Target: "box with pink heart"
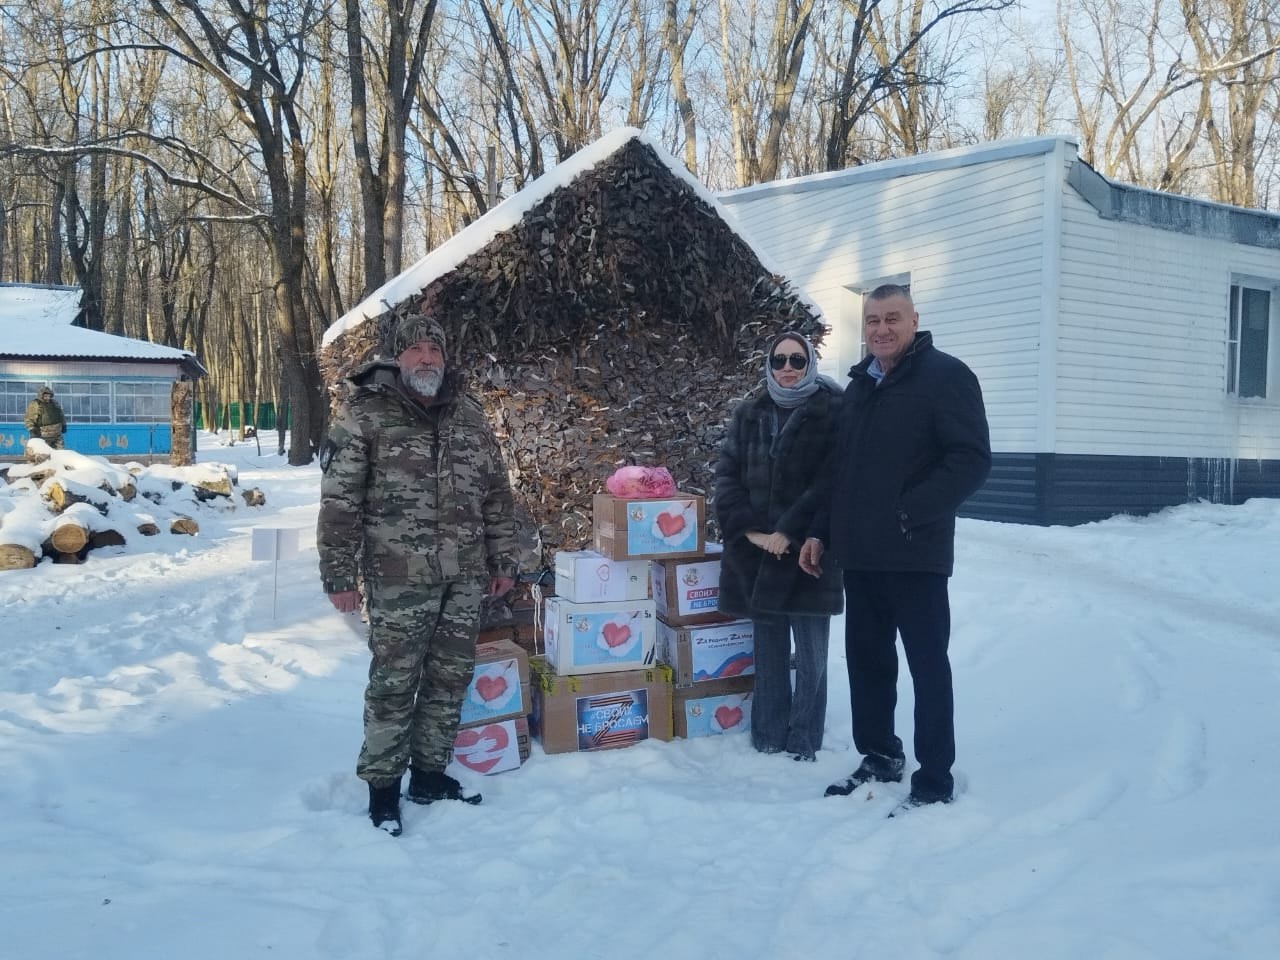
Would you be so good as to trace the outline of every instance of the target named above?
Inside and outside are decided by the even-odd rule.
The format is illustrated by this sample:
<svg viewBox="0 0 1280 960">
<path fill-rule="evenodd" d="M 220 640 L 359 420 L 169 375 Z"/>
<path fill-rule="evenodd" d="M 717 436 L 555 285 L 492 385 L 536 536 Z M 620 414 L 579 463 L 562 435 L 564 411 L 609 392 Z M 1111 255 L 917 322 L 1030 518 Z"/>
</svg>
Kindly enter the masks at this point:
<svg viewBox="0 0 1280 960">
<path fill-rule="evenodd" d="M 546 599 L 544 619 L 544 639 L 546 660 L 557 673 L 568 675 L 613 672 L 635 669 L 651 665 L 654 661 L 656 615 L 653 601 L 649 599 L 616 603 L 574 603 L 559 596 Z"/>
<path fill-rule="evenodd" d="M 463 726 L 525 716 L 531 711 L 532 703 L 529 681 L 528 656 L 524 650 L 508 638 L 477 644 L 474 673 L 463 699 L 459 722 Z"/>
<path fill-rule="evenodd" d="M 746 675 L 705 682 L 673 689 L 674 736 L 684 738 L 695 738 L 750 731 L 754 676 Z"/>
<path fill-rule="evenodd" d="M 596 551 L 613 560 L 694 557 L 703 555 L 705 544 L 705 498 L 699 495 L 679 493 L 676 498 L 654 499 L 627 499 L 601 494 L 593 498 L 593 546 Z"/>
</svg>

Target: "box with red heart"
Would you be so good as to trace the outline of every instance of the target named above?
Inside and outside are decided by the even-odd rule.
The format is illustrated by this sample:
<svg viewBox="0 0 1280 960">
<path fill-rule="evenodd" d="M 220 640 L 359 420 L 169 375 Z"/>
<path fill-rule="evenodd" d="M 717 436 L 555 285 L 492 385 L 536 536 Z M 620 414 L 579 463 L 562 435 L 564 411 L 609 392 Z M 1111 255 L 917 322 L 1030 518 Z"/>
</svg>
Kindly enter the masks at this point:
<svg viewBox="0 0 1280 960">
<path fill-rule="evenodd" d="M 544 659 L 534 657 L 530 662 L 534 691 L 533 729 L 547 754 L 622 748 L 649 739 L 668 741 L 672 738 L 672 674 L 668 667 L 659 663 L 649 669 L 590 675 L 559 675 Z"/>
<path fill-rule="evenodd" d="M 749 675 L 708 681 L 685 687 L 676 687 L 673 691 L 673 732 L 676 737 L 692 738 L 750 731 L 751 707 L 754 678 Z"/>
<path fill-rule="evenodd" d="M 525 716 L 494 722 L 487 722 L 460 729 L 455 737 L 452 760 L 446 771 L 456 775 L 463 771 L 486 775 L 499 773 L 518 768 L 530 756 L 530 729 Z"/>
<path fill-rule="evenodd" d="M 617 603 L 576 603 L 557 596 L 546 598 L 544 618 L 544 644 L 546 661 L 558 673 L 568 675 L 612 672 L 632 670 L 653 664 L 657 619 L 653 601 L 649 599 Z"/>
<path fill-rule="evenodd" d="M 574 602 L 622 602 L 649 599 L 648 560 L 612 560 L 593 550 L 576 551 L 557 551 L 555 555 L 555 594 Z"/>
<path fill-rule="evenodd" d="M 650 591 L 660 618 L 669 625 L 676 626 L 730 621 L 734 618 L 719 613 L 717 608 L 719 588 L 721 544 L 708 543 L 703 557 L 690 559 L 649 561 L 649 575 Z"/>
<path fill-rule="evenodd" d="M 595 495 L 593 501 L 593 546 L 596 551 L 613 560 L 678 558 L 702 556 L 705 545 L 705 497 L 678 492 L 675 497 L 660 499 L 626 499 L 604 494 Z"/>
<path fill-rule="evenodd" d="M 532 704 L 527 653 L 513 641 L 505 638 L 477 644 L 474 673 L 463 699 L 459 723 L 464 726 L 514 717 L 522 717 L 531 712 Z"/>
<path fill-rule="evenodd" d="M 682 686 L 754 673 L 753 623 L 749 619 L 695 626 L 672 626 L 659 619 L 657 626 L 657 659 L 672 666 L 677 686 Z"/>
</svg>

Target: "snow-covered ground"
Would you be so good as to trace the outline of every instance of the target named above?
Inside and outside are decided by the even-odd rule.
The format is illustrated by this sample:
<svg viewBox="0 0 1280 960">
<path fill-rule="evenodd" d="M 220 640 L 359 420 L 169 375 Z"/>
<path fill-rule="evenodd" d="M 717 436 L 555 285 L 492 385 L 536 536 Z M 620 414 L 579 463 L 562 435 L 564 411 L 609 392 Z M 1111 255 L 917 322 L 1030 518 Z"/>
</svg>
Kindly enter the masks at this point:
<svg viewBox="0 0 1280 960">
<path fill-rule="evenodd" d="M 366 659 L 358 623 L 333 611 L 320 593 L 313 546 L 319 472 L 202 434 L 201 459 L 234 465 L 242 487 L 261 487 L 268 506 L 203 513 L 197 539 L 167 534 L 92 553 L 87 563 L 0 573 L 0 950 L 2 960 L 421 958 L 825 958 L 1268 958 L 1280 955 L 1280 501 L 1178 507 L 1154 517 L 1050 529 L 961 521 L 953 591 L 960 798 L 957 803 L 884 819 L 905 786 L 878 787 L 869 797 L 823 798 L 823 787 L 853 769 L 839 620 L 833 626 L 827 743 L 816 765 L 754 754 L 743 736 L 637 746 L 607 753 L 533 756 L 521 770 L 481 779 L 483 805 L 406 806 L 405 836 L 395 839 L 369 826 L 364 786 L 353 776 Z M 250 559 L 252 528 L 298 528 L 301 551 L 278 566 Z M 904 668 L 898 730 L 910 744 L 911 698 Z"/>
</svg>

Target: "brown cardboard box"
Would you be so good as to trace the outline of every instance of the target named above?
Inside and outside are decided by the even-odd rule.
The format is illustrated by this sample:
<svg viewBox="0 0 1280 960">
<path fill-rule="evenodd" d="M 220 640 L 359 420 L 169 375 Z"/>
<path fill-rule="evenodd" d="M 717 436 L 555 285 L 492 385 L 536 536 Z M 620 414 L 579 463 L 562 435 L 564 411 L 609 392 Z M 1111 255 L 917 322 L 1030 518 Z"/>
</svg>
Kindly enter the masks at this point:
<svg viewBox="0 0 1280 960">
<path fill-rule="evenodd" d="M 706 553 L 698 558 L 655 560 L 649 562 L 649 576 L 650 590 L 659 616 L 669 625 L 676 626 L 730 621 L 735 618 L 719 613 L 717 608 L 719 587 L 721 544 L 708 543 Z"/>
<path fill-rule="evenodd" d="M 754 676 L 748 675 L 708 681 L 673 689 L 673 732 L 675 737 L 692 738 L 750 731 Z"/>
<path fill-rule="evenodd" d="M 705 551 L 705 498 L 699 495 L 678 493 L 672 497 L 659 499 L 621 499 L 602 493 L 593 498 L 593 546 L 596 551 L 613 560 L 644 559 L 663 559 L 701 556 Z"/>
<path fill-rule="evenodd" d="M 451 765 L 456 764 L 464 770 L 485 775 L 495 774 L 518 768 L 530 755 L 530 731 L 527 718 L 522 716 L 494 722 L 483 722 L 460 729 L 455 739 Z"/>
<path fill-rule="evenodd" d="M 506 638 L 477 644 L 474 673 L 463 699 L 459 721 L 461 727 L 465 727 L 528 715 L 532 709 L 532 695 L 527 652 L 511 640 Z"/>
<path fill-rule="evenodd" d="M 535 658 L 530 661 L 534 690 L 533 729 L 547 754 L 619 748 L 632 745 L 646 739 L 669 741 L 672 736 L 672 673 L 665 665 L 656 665 L 649 669 L 582 676 L 557 675 L 543 659 Z"/>
<path fill-rule="evenodd" d="M 671 626 L 659 618 L 657 626 L 657 658 L 673 668 L 676 685 L 681 686 L 754 673 L 753 625 L 751 620 L 745 619 L 720 623 L 690 626 Z"/>
</svg>

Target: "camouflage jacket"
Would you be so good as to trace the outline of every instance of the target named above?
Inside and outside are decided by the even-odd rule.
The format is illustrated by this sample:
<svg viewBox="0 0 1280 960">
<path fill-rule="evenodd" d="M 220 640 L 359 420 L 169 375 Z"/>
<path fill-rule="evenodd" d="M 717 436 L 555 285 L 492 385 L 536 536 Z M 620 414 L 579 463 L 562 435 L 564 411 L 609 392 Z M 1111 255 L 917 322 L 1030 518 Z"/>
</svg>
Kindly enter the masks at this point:
<svg viewBox="0 0 1280 960">
<path fill-rule="evenodd" d="M 31 401 L 26 408 L 23 423 L 30 434 L 45 439 L 52 439 L 62 435 L 65 431 L 65 417 L 59 404 L 54 400 L 43 400 L 36 398 Z"/>
<path fill-rule="evenodd" d="M 447 377 L 439 400 L 427 408 L 402 386 L 395 365 L 381 361 L 361 368 L 350 377 L 353 393 L 336 411 L 321 456 L 322 478 L 317 540 L 324 591 L 331 593 L 357 589 L 358 574 L 384 583 L 438 583 L 458 579 L 517 575 L 517 549 L 513 497 L 497 443 L 478 401 L 453 389 L 453 377 Z"/>
</svg>

